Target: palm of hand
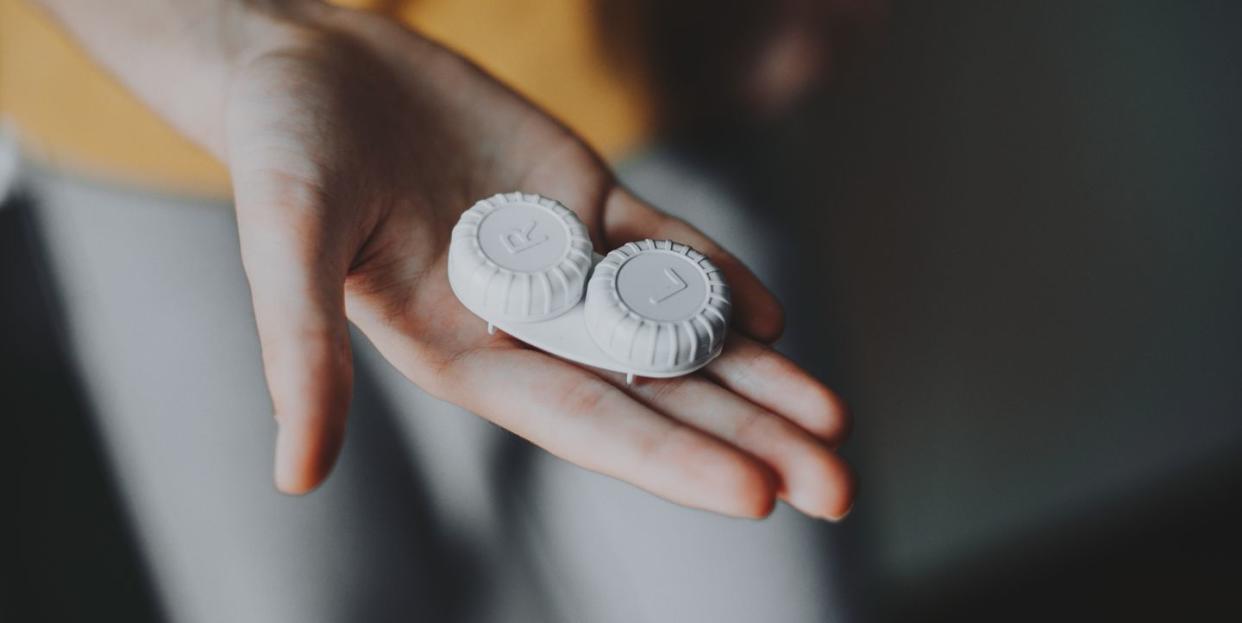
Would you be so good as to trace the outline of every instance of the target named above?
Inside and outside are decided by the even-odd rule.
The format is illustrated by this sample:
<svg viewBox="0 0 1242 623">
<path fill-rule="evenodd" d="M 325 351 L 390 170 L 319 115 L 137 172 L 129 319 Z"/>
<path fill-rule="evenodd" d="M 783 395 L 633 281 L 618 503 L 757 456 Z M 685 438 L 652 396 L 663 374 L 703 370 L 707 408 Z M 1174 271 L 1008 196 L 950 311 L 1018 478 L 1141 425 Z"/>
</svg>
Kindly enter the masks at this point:
<svg viewBox="0 0 1242 623">
<path fill-rule="evenodd" d="M 397 369 L 427 391 L 477 413 L 575 463 L 626 480 L 679 503 L 742 516 L 764 516 L 778 495 L 812 516 L 838 517 L 852 504 L 852 477 L 830 448 L 846 433 L 844 413 L 831 393 L 779 354 L 742 334 L 771 339 L 780 331 L 780 308 L 749 271 L 692 228 L 653 209 L 620 188 L 600 159 L 573 134 L 460 58 L 380 17 L 337 11 L 323 28 L 303 29 L 249 61 L 235 78 L 226 120 L 244 262 L 251 282 L 266 371 L 279 423 L 276 482 L 286 492 L 308 491 L 324 478 L 340 445 L 352 381 L 346 318 L 355 323 Z M 615 375 L 585 369 L 528 348 L 505 335 L 493 335 L 453 297 L 445 274 L 449 234 L 459 214 L 477 198 L 518 189 L 556 198 L 575 211 L 587 226 L 599 251 L 643 237 L 678 239 L 706 252 L 724 269 L 735 291 L 737 325 L 722 357 L 700 374 L 624 387 Z"/>
</svg>

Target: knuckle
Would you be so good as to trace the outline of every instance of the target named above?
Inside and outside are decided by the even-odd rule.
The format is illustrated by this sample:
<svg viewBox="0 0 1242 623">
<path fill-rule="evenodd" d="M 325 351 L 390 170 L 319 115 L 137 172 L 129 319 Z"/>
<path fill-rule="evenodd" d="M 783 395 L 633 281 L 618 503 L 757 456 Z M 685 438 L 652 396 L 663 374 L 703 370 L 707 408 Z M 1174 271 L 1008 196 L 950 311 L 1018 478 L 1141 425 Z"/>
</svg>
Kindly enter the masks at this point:
<svg viewBox="0 0 1242 623">
<path fill-rule="evenodd" d="M 598 410 L 613 390 L 612 386 L 601 380 L 590 377 L 585 377 L 569 385 L 558 400 L 558 406 L 566 413 L 571 415 L 592 414 Z"/>
<path fill-rule="evenodd" d="M 762 438 L 770 436 L 772 420 L 770 414 L 760 409 L 751 409 L 741 416 L 733 429 L 733 437 L 740 444 L 751 446 L 763 441 Z"/>
<path fill-rule="evenodd" d="M 687 377 L 675 377 L 667 379 L 658 379 L 647 382 L 640 390 L 645 394 L 648 400 L 654 404 L 660 404 L 676 397 L 686 388 L 686 383 Z"/>
</svg>

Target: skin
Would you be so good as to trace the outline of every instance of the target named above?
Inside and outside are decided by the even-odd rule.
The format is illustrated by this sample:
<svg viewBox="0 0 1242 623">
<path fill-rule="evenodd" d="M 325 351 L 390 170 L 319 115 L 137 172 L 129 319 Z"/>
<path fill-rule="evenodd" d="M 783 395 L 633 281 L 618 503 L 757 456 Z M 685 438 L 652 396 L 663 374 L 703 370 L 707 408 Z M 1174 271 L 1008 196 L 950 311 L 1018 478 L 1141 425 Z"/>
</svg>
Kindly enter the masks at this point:
<svg viewBox="0 0 1242 623">
<path fill-rule="evenodd" d="M 695 229 L 652 208 L 621 187 L 598 155 L 573 133 L 468 61 L 385 17 L 308 2 L 239 5 L 235 2 L 172 0 L 153 10 L 143 1 L 46 0 L 45 5 L 106 66 L 176 127 L 223 159 L 231 169 L 244 266 L 250 282 L 266 374 L 278 424 L 275 483 L 284 493 L 306 493 L 326 479 L 343 441 L 353 376 L 347 322 L 353 322 L 395 368 L 429 393 L 478 414 L 575 464 L 628 482 L 682 505 L 743 517 L 765 517 L 780 498 L 810 516 L 839 520 L 853 504 L 855 478 L 834 450 L 848 432 L 848 415 L 834 393 L 767 345 L 781 334 L 781 306 L 747 268 Z M 674 239 L 697 247 L 723 269 L 735 293 L 735 325 L 721 357 L 701 373 L 626 386 L 620 375 L 584 368 L 531 349 L 503 334 L 487 335 L 485 324 L 461 306 L 448 288 L 446 262 L 450 231 L 460 213 L 480 197 L 517 189 L 556 198 L 579 215 L 600 252 L 641 238 Z"/>
</svg>

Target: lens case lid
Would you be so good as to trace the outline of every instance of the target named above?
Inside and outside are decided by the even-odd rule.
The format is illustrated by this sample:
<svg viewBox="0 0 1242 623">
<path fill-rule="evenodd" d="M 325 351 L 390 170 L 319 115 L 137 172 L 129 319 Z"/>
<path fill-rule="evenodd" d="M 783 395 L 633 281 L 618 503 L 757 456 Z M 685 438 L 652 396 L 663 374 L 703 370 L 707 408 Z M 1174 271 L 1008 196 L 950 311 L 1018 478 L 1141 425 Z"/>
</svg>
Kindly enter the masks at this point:
<svg viewBox="0 0 1242 623">
<path fill-rule="evenodd" d="M 560 315 L 578 303 L 594 258 L 586 228 L 574 214 L 558 202 L 532 194 L 514 193 L 496 195 L 479 201 L 462 215 L 453 230 L 449 263 L 449 277 L 455 293 L 471 309 L 492 321 L 529 321 L 546 319 Z"/>
<path fill-rule="evenodd" d="M 585 315 L 589 332 L 599 347 L 628 368 L 648 374 L 696 368 L 720 352 L 731 309 L 729 289 L 720 271 L 706 257 L 686 245 L 665 240 L 646 240 L 629 243 L 611 252 L 595 266 L 585 299 Z"/>
</svg>

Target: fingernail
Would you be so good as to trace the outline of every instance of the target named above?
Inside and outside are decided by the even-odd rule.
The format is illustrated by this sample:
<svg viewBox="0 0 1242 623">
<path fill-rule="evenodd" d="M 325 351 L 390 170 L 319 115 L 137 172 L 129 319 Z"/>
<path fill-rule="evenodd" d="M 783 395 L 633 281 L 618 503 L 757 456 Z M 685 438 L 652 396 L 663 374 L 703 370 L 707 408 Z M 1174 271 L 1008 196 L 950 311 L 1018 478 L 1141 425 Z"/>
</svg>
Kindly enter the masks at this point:
<svg viewBox="0 0 1242 623">
<path fill-rule="evenodd" d="M 854 506 L 853 501 L 840 515 L 836 516 L 825 516 L 825 519 L 831 522 L 836 523 L 843 521 L 851 512 Z"/>
<path fill-rule="evenodd" d="M 276 488 L 283 493 L 291 494 L 296 493 L 296 460 L 293 436 L 286 426 L 278 426 L 275 448 L 274 465 L 274 471 L 273 475 Z"/>
</svg>

